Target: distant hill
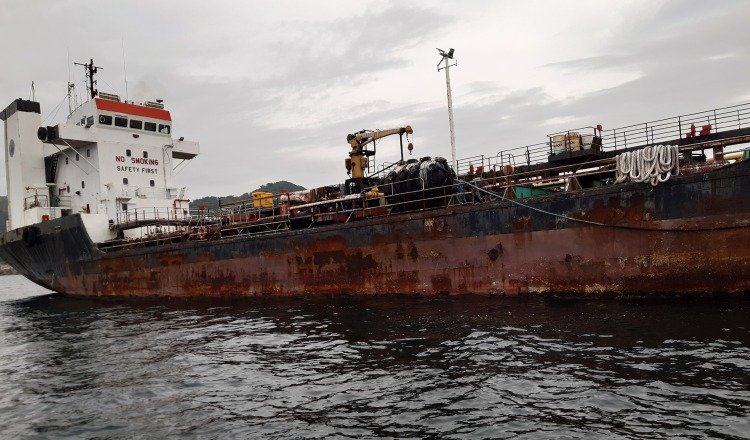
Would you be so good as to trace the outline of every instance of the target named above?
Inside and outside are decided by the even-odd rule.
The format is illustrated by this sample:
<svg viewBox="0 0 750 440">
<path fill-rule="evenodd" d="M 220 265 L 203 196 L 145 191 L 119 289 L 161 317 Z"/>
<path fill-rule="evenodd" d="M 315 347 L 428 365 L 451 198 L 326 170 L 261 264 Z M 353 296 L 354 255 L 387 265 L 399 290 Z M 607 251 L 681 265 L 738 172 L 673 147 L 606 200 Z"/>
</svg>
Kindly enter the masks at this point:
<svg viewBox="0 0 750 440">
<path fill-rule="evenodd" d="M 268 183 L 253 191 L 237 196 L 231 195 L 220 198 L 224 202 L 228 202 L 251 198 L 251 193 L 257 191 L 263 191 L 277 193 L 284 191 L 297 191 L 307 189 L 302 186 L 286 181 L 277 181 L 279 182 Z M 195 200 L 191 203 L 191 207 L 196 207 L 202 205 L 209 209 L 217 209 L 219 204 L 219 197 L 209 196 Z M 4 233 L 8 216 L 7 207 L 7 196 L 0 196 L 0 233 Z"/>
<path fill-rule="evenodd" d="M 297 191 L 307 189 L 302 186 L 286 181 L 277 181 L 279 182 L 268 183 L 263 185 L 259 188 L 247 193 L 236 196 L 232 195 L 220 197 L 213 196 L 209 196 L 194 200 L 190 203 L 191 209 L 201 205 L 208 209 L 218 209 L 219 203 L 219 199 L 221 199 L 222 203 L 227 203 L 240 200 L 246 200 L 251 198 L 251 192 L 262 191 L 274 193 L 278 193 L 282 191 Z"/>
</svg>

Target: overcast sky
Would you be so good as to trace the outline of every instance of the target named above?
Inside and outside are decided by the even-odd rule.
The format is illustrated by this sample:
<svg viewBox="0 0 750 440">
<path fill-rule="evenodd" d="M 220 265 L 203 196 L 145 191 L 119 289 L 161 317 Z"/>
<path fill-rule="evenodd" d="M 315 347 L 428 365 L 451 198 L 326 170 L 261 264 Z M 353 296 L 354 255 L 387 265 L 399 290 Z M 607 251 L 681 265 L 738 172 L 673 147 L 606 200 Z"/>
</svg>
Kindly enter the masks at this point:
<svg viewBox="0 0 750 440">
<path fill-rule="evenodd" d="M 540 142 L 552 131 L 600 123 L 612 127 L 750 101 L 750 1 L 431 1 L 180 1 L 0 0 L 0 39 L 3 51 L 0 79 L 0 108 L 18 97 L 28 98 L 32 79 L 48 125 L 65 121 L 67 102 L 55 114 L 51 111 L 65 98 L 69 61 L 94 60 L 102 69 L 98 89 L 124 96 L 123 47 L 125 56 L 130 100 L 163 98 L 173 117 L 173 136 L 200 141 L 202 153 L 178 175 L 178 184 L 189 186 L 192 196 L 241 194 L 270 181 L 287 180 L 309 187 L 341 182 L 347 177 L 343 164 L 349 150 L 345 135 L 358 130 L 413 125 L 415 156 L 450 156 L 445 76 L 435 70 L 439 57 L 435 48 L 454 48 L 459 67 L 451 70 L 458 156 L 495 155 L 500 149 Z M 398 157 L 397 137 L 379 145 L 377 161 L 392 161 Z M 71 66 L 71 75 L 83 95 L 83 70 Z M 0 180 L 0 193 L 5 193 L 5 177 Z"/>
</svg>

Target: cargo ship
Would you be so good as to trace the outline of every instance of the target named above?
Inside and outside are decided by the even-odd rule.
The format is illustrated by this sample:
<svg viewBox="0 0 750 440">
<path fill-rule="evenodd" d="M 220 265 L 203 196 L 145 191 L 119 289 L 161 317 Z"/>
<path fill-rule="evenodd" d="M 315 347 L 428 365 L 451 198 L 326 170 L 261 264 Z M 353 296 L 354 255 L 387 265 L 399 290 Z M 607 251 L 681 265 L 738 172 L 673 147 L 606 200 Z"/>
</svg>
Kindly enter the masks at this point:
<svg viewBox="0 0 750 440">
<path fill-rule="evenodd" d="M 750 289 L 750 152 L 741 148 L 750 141 L 750 104 L 735 105 L 612 129 L 597 125 L 543 136 L 540 143 L 450 162 L 439 157 L 412 157 L 411 126 L 359 131 L 347 136 L 342 183 L 301 191 L 275 193 L 255 192 L 250 199 L 221 204 L 216 210 L 192 205 L 185 189 L 175 186 L 175 169 L 199 156 L 199 143 L 172 136 L 172 116 L 162 100 L 135 102 L 95 90 L 94 61 L 86 64 L 88 79 L 87 102 L 72 107 L 66 123 L 43 127 L 39 102 L 17 98 L 0 113 L 4 122 L 9 221 L 0 244 L 0 256 L 32 282 L 70 296 L 221 296 L 339 294 L 461 294 L 516 295 L 540 293 L 590 295 L 744 293 Z M 373 160 L 378 142 L 398 136 L 402 160 L 376 167 Z"/>
</svg>

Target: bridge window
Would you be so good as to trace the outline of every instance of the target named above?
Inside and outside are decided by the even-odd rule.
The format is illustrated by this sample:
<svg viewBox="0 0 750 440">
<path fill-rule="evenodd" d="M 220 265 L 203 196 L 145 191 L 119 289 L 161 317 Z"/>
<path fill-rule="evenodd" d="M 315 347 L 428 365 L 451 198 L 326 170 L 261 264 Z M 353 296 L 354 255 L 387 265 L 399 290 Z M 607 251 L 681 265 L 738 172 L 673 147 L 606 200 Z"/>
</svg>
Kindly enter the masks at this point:
<svg viewBox="0 0 750 440">
<path fill-rule="evenodd" d="M 128 185 L 128 178 L 123 178 L 123 183 L 124 185 Z"/>
<path fill-rule="evenodd" d="M 115 117 L 114 120 L 114 125 L 118 127 L 127 127 L 127 122 L 128 122 L 127 118 L 119 117 Z"/>
<path fill-rule="evenodd" d="M 159 125 L 159 132 L 165 134 L 170 134 L 170 125 L 160 124 Z"/>
<path fill-rule="evenodd" d="M 112 125 L 112 120 L 113 120 L 112 116 L 104 115 L 99 115 L 99 123 L 105 125 Z"/>
<path fill-rule="evenodd" d="M 144 130 L 149 131 L 156 132 L 156 123 L 150 122 L 145 122 L 144 125 Z"/>
<path fill-rule="evenodd" d="M 76 156 L 76 161 L 79 161 L 80 156 L 79 155 L 77 152 L 76 154 L 75 158 Z"/>
<path fill-rule="evenodd" d="M 87 149 L 86 151 L 86 155 L 87 157 L 91 157 L 90 154 L 90 149 Z"/>
<path fill-rule="evenodd" d="M 130 149 L 126 149 L 126 156 L 130 157 L 131 155 L 131 151 Z"/>
<path fill-rule="evenodd" d="M 124 203 L 122 205 L 122 211 L 127 211 L 127 205 L 128 204 Z"/>
<path fill-rule="evenodd" d="M 129 122 L 129 124 L 130 128 L 135 129 L 142 129 L 143 122 L 139 120 L 135 120 L 131 119 Z"/>
</svg>

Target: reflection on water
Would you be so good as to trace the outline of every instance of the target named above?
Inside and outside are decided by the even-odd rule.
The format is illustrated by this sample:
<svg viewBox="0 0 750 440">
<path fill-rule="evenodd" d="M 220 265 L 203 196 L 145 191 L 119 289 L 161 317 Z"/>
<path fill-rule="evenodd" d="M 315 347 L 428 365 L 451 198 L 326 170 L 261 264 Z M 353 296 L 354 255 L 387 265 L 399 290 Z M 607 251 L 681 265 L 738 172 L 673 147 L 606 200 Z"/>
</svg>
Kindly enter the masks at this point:
<svg viewBox="0 0 750 440">
<path fill-rule="evenodd" d="M 574 301 L 570 300 L 432 297 L 246 299 L 230 301 L 100 301 L 69 299 L 54 295 L 20 299 L 34 289 L 17 277 L 0 278 L 0 438 L 99 438 L 191 436 L 203 438 L 377 437 L 518 438 L 605 437 L 614 438 L 652 438 L 697 437 L 742 438 L 750 433 L 750 301 L 740 299 L 645 301 Z"/>
</svg>

